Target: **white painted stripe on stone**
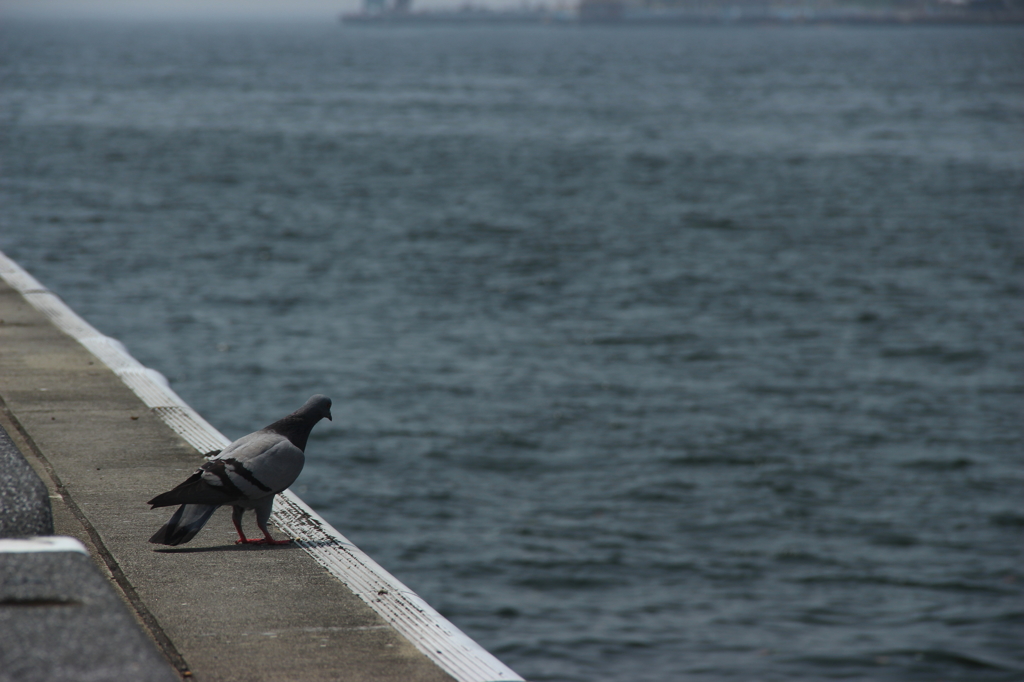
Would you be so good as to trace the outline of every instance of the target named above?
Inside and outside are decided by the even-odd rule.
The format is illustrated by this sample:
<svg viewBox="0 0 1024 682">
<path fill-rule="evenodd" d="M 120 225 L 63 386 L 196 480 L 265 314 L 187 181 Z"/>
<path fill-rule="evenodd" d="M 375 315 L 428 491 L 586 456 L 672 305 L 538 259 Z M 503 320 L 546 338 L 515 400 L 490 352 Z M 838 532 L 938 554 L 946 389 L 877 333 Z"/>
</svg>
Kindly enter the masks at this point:
<svg viewBox="0 0 1024 682">
<path fill-rule="evenodd" d="M 80 541 L 72 537 L 66 536 L 35 536 L 26 538 L 12 538 L 0 539 L 0 553 L 74 552 L 88 555 L 88 551 Z"/>
<path fill-rule="evenodd" d="M 461 631 L 341 534 L 289 489 L 277 496 L 272 520 L 314 559 L 342 582 L 436 664 L 460 682 L 522 681 L 523 679 Z M 16 263 L 0 251 L 0 276 L 61 329 L 77 340 L 119 376 L 167 425 L 202 454 L 225 447 L 230 441 L 185 403 L 169 386 L 163 375 L 144 366 L 131 356 L 120 342 L 100 333 Z"/>
<path fill-rule="evenodd" d="M 129 355 L 123 345 L 115 339 L 97 333 L 95 336 L 76 337 L 76 339 L 105 364 L 116 372 L 132 369 L 139 371 L 145 370 L 144 366 Z"/>
<path fill-rule="evenodd" d="M 152 411 L 159 416 L 170 428 L 181 436 L 203 454 L 222 449 L 230 442 L 192 409 L 187 406 L 152 407 Z"/>
</svg>

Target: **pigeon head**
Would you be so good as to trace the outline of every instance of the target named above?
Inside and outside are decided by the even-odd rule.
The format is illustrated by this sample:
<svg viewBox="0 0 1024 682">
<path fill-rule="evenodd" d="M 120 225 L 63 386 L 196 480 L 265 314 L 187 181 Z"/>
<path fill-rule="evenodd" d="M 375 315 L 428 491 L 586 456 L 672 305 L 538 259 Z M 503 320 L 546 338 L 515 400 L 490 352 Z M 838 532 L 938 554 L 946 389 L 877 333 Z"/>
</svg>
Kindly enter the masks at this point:
<svg viewBox="0 0 1024 682">
<path fill-rule="evenodd" d="M 293 414 L 296 415 L 307 415 L 311 417 L 315 417 L 316 422 L 322 418 L 326 418 L 332 421 L 332 416 L 330 410 L 332 403 L 331 398 L 318 394 L 309 398 L 303 406 Z"/>
<path fill-rule="evenodd" d="M 287 438 L 297 447 L 304 451 L 311 430 L 322 418 L 333 419 L 330 410 L 332 403 L 331 399 L 323 395 L 313 395 L 301 408 L 268 426 L 263 430 L 277 433 Z"/>
</svg>

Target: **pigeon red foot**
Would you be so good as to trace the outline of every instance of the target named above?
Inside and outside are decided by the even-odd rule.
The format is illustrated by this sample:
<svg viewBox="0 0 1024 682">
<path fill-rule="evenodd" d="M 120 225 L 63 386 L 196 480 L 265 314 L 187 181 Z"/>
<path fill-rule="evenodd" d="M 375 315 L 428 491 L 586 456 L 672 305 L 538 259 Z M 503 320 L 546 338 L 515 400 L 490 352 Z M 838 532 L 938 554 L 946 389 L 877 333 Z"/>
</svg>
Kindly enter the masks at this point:
<svg viewBox="0 0 1024 682">
<path fill-rule="evenodd" d="M 249 538 L 245 539 L 240 539 L 236 540 L 236 544 L 274 545 L 284 545 L 292 543 L 292 539 L 275 540 L 271 538 Z"/>
<path fill-rule="evenodd" d="M 241 527 L 240 513 L 232 519 L 239 537 L 238 541 L 237 539 L 235 544 L 278 545 L 290 544 L 293 539 L 275 540 L 273 539 L 268 529 L 260 525 L 260 530 L 264 533 L 264 538 L 247 538 L 244 533 Z"/>
</svg>

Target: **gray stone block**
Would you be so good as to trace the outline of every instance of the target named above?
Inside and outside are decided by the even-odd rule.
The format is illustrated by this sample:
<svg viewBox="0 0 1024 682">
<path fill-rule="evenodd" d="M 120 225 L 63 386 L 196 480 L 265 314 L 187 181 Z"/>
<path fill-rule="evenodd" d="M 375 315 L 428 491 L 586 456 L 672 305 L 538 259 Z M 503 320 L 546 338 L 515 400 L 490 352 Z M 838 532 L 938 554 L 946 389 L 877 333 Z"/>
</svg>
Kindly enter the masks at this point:
<svg viewBox="0 0 1024 682">
<path fill-rule="evenodd" d="M 40 552 L 22 553 L 0 552 L 0 682 L 83 682 L 121 680 L 144 682 L 173 682 L 180 679 L 150 641 L 145 636 L 106 580 L 86 555 L 76 552 Z"/>
<path fill-rule="evenodd" d="M 25 459 L 1 425 L 0 427 L 0 537 L 23 537 L 39 535 L 52 535 L 54 531 L 52 512 L 48 489 Z"/>
</svg>

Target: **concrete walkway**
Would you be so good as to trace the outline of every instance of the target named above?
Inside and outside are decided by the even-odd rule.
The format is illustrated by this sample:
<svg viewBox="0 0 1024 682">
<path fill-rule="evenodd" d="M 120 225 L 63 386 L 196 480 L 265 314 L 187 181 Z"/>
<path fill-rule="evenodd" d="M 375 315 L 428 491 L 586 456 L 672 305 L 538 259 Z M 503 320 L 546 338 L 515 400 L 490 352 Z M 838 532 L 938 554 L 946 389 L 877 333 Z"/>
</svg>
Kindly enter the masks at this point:
<svg viewBox="0 0 1024 682">
<path fill-rule="evenodd" d="M 367 603 L 311 553 L 296 545 L 273 547 L 237 546 L 229 512 L 219 511 L 195 541 L 174 549 L 148 544 L 148 537 L 167 520 L 170 509 L 149 510 L 144 501 L 184 480 L 202 461 L 200 453 L 169 427 L 158 411 L 147 406 L 125 382 L 83 345 L 62 331 L 8 284 L 0 280 L 0 422 L 50 490 L 55 533 L 79 538 L 170 663 L 186 678 L 204 681 L 309 680 L 439 680 L 521 679 L 494 659 L 496 674 L 459 674 L 457 667 L 445 666 L 440 648 L 432 658 Z"/>
</svg>

